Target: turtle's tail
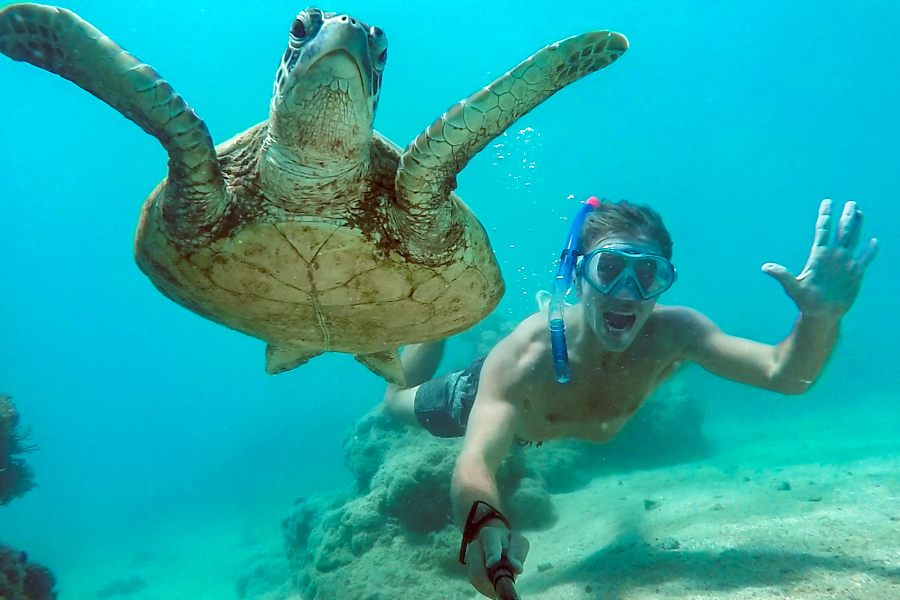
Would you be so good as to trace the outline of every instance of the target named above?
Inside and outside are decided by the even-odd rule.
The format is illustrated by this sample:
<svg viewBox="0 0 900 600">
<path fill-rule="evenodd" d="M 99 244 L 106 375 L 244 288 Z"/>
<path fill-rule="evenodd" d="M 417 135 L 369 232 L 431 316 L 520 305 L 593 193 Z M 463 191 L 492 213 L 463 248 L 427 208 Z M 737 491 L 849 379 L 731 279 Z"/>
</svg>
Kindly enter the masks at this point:
<svg viewBox="0 0 900 600">
<path fill-rule="evenodd" d="M 207 126 L 156 71 L 127 52 L 101 32 L 69 10 L 35 4 L 14 4 L 0 10 L 0 52 L 17 61 L 27 62 L 69 80 L 111 106 L 160 141 L 169 155 L 169 186 L 175 187 L 163 209 L 170 224 L 188 233 L 197 231 L 198 224 L 207 224 L 223 211 L 224 180 Z"/>
<path fill-rule="evenodd" d="M 487 86 L 452 107 L 416 138 L 403 152 L 396 181 L 401 210 L 395 216 L 402 234 L 434 252 L 457 242 L 451 234 L 462 230 L 451 218 L 459 213 L 449 207 L 449 191 L 455 188 L 455 177 L 476 154 L 517 120 L 564 87 L 612 63 L 628 49 L 628 41 L 621 34 L 604 31 L 594 31 L 568 38 L 545 47 Z M 410 217 L 403 222 L 406 213 Z"/>
</svg>

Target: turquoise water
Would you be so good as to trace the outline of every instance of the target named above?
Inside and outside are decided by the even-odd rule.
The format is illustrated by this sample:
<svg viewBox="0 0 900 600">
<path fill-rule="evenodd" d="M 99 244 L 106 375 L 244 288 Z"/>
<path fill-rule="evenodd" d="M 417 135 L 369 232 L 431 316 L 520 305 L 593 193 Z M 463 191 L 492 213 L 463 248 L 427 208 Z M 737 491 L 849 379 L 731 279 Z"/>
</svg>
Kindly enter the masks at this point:
<svg viewBox="0 0 900 600">
<path fill-rule="evenodd" d="M 898 381 L 896 351 L 897 246 L 900 77 L 897 70 L 899 5 L 875 0 L 855 3 L 569 2 L 562 4 L 523 2 L 347 2 L 320 8 L 345 12 L 386 30 L 391 50 L 375 127 L 402 146 L 453 104 L 550 42 L 587 30 L 609 28 L 626 34 L 632 46 L 619 62 L 555 95 L 477 156 L 459 178 L 459 193 L 486 225 L 509 286 L 501 310 L 517 318 L 532 309 L 534 292 L 548 286 L 569 218 L 588 194 L 652 204 L 672 231 L 679 281 L 662 301 L 697 307 L 729 332 L 774 344 L 789 331 L 797 311 L 776 283 L 758 270 L 764 262 L 781 262 L 797 274 L 807 255 L 820 199 L 857 200 L 866 216 L 865 237 L 879 236 L 883 246 L 819 385 L 802 399 L 788 399 L 691 374 L 710 399 L 713 418 L 781 419 L 826 406 L 878 412 L 880 402 L 894 403 Z M 0 62 L 0 117 L 2 121 L 0 214 L 0 391 L 13 395 L 41 450 L 28 458 L 41 487 L 0 510 L 0 538 L 63 573 L 90 545 L 109 547 L 126 538 L 224 513 L 242 514 L 249 523 L 283 513 L 296 496 L 348 485 L 339 442 L 350 425 L 379 401 L 384 383 L 347 356 L 328 355 L 285 375 L 270 378 L 263 370 L 263 344 L 202 319 L 161 296 L 132 262 L 132 238 L 142 200 L 165 174 L 165 154 L 158 143 L 92 96 L 46 72 L 2 58 Z M 66 5 L 161 73 L 207 122 L 217 143 L 265 119 L 274 76 L 293 16 L 304 6 L 281 2 L 205 3 L 165 1 L 144 6 L 85 1 Z"/>
</svg>

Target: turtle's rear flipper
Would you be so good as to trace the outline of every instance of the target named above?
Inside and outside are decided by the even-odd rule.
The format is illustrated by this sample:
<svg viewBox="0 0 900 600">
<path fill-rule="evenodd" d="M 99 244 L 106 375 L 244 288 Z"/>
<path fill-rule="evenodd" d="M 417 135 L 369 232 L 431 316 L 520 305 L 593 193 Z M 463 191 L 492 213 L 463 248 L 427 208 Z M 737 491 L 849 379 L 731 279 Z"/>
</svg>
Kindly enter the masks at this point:
<svg viewBox="0 0 900 600">
<path fill-rule="evenodd" d="M 398 206 L 392 217 L 399 239 L 404 240 L 415 255 L 438 261 L 455 248 L 464 231 L 463 216 L 452 204 L 449 192 L 456 187 L 455 177 L 466 166 L 470 159 L 517 120 L 564 87 L 591 73 L 608 66 L 628 49 L 628 41 L 621 34 L 605 31 L 594 31 L 568 38 L 545 47 L 487 86 L 452 107 L 414 140 L 403 152 L 396 180 Z"/>
<path fill-rule="evenodd" d="M 225 213 L 227 206 L 224 179 L 207 126 L 156 71 L 127 52 L 101 32 L 69 10 L 35 4 L 14 4 L 0 10 L 0 52 L 16 61 L 26 62 L 67 79 L 111 106 L 158 140 L 169 154 L 169 187 L 176 190 L 167 196 L 163 209 L 166 220 L 176 236 L 189 243 Z"/>
<path fill-rule="evenodd" d="M 286 372 L 304 364 L 318 355 L 322 354 L 322 350 L 300 344 L 291 344 L 268 345 L 266 351 L 266 371 L 270 374 L 278 374 Z"/>
<path fill-rule="evenodd" d="M 356 360 L 362 363 L 373 372 L 388 381 L 401 387 L 406 387 L 405 377 L 400 359 L 398 348 L 393 350 L 367 354 L 359 354 L 355 355 Z"/>
</svg>

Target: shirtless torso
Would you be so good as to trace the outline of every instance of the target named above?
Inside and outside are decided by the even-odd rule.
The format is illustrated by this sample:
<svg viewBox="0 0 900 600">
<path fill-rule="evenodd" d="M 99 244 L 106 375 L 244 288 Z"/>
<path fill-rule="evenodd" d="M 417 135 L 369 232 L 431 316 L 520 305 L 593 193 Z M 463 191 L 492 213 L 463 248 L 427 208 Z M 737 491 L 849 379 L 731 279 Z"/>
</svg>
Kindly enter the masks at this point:
<svg viewBox="0 0 900 600">
<path fill-rule="evenodd" d="M 524 320 L 513 333 L 498 344 L 489 357 L 482 372 L 481 389 L 494 389 L 495 385 L 491 380 L 495 373 L 503 375 L 503 386 L 515 392 L 507 397 L 515 408 L 515 435 L 524 440 L 540 442 L 561 438 L 576 438 L 604 444 L 613 438 L 657 387 L 671 376 L 684 359 L 681 355 L 688 332 L 679 332 L 673 314 L 684 309 L 658 305 L 633 343 L 623 352 L 604 352 L 599 348 L 585 348 L 580 339 L 584 334 L 577 325 L 582 319 L 572 318 L 568 334 L 573 350 L 569 355 L 572 380 L 562 386 L 555 380 L 552 365 L 546 313 L 538 313 Z M 482 402 L 492 402 L 489 397 Z"/>
</svg>

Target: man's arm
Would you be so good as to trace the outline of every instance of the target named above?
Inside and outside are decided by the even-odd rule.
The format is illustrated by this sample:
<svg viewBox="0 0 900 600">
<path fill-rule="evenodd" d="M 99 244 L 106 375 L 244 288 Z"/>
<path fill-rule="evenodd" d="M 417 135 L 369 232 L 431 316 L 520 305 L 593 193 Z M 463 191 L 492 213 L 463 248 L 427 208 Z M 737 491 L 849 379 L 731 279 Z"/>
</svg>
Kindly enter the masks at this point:
<svg viewBox="0 0 900 600">
<path fill-rule="evenodd" d="M 517 427 L 517 411 L 515 403 L 508 398 L 503 372 L 508 367 L 502 343 L 488 356 L 482 369 L 476 400 L 469 418 L 462 449 L 456 463 L 451 484 L 451 495 L 456 522 L 463 528 L 469 510 L 473 503 L 480 500 L 502 510 L 496 480 L 496 473 L 511 447 Z"/>
<path fill-rule="evenodd" d="M 839 320 L 820 317 L 807 317 L 801 313 L 791 332 L 782 342 L 774 346 L 726 334 L 704 315 L 688 309 L 674 309 L 685 312 L 681 317 L 690 337 L 685 358 L 692 360 L 711 373 L 734 381 L 785 394 L 799 394 L 805 392 L 816 379 L 824 366 L 836 342 Z"/>
<path fill-rule="evenodd" d="M 865 271 L 878 252 L 877 240 L 872 238 L 860 256 L 854 256 L 860 240 L 863 216 L 854 202 L 846 203 L 839 221 L 831 215 L 831 200 L 824 200 L 820 205 L 812 250 L 803 271 L 796 278 L 783 266 L 770 263 L 763 265 L 763 271 L 778 280 L 797 305 L 800 313 L 791 333 L 775 347 L 725 334 L 706 317 L 686 309 L 679 313 L 682 331 L 687 334 L 686 358 L 696 362 L 709 371 L 732 380 L 787 394 L 803 393 L 819 375 L 836 342 L 840 320 L 852 305 L 858 295 Z"/>
<path fill-rule="evenodd" d="M 480 515 L 476 513 L 472 529 L 468 531 L 466 521 L 473 506 L 480 500 L 502 512 L 496 474 L 510 449 L 519 424 L 519 408 L 523 390 L 518 390 L 521 380 L 523 341 L 515 332 L 493 349 L 483 366 L 476 400 L 469 418 L 462 450 L 457 460 L 452 479 L 451 493 L 455 519 L 464 533 L 462 554 L 465 558 L 470 582 L 482 595 L 496 597 L 490 575 L 494 568 L 503 565 L 519 575 L 530 546 L 524 537 L 510 530 L 502 518 L 492 518 L 484 505 L 479 505 Z"/>
</svg>

